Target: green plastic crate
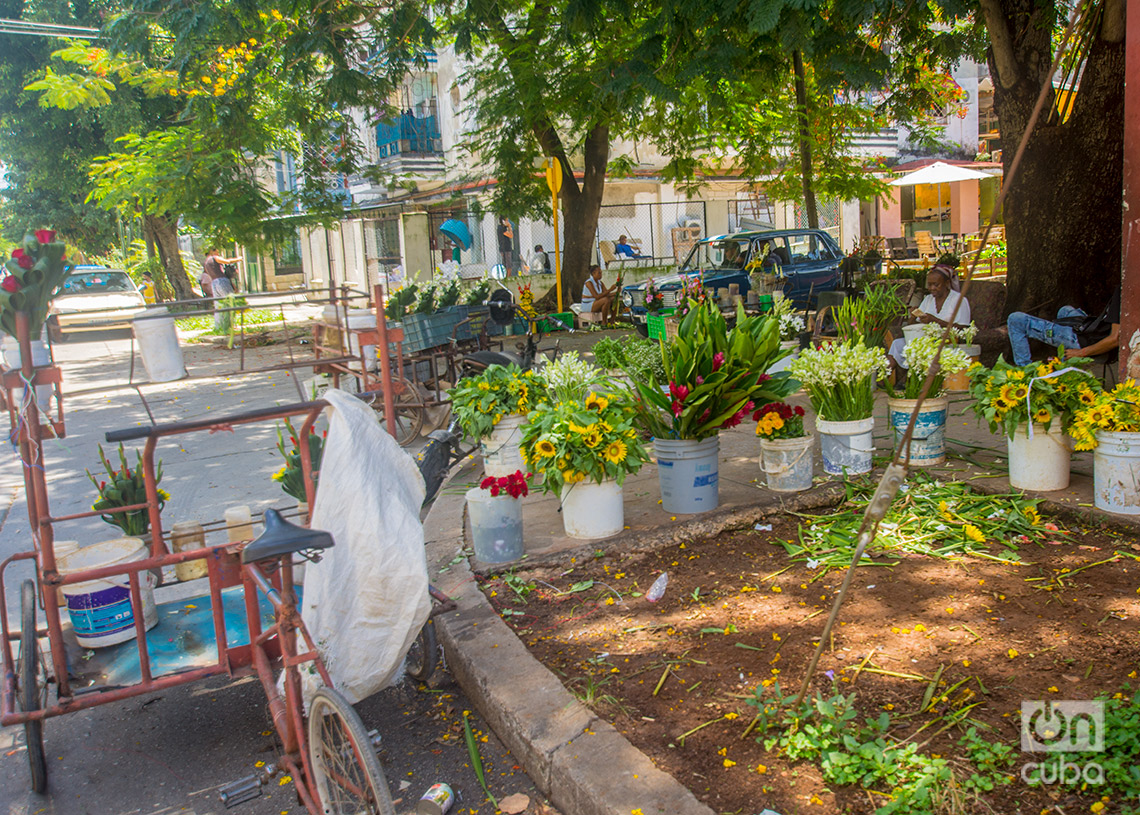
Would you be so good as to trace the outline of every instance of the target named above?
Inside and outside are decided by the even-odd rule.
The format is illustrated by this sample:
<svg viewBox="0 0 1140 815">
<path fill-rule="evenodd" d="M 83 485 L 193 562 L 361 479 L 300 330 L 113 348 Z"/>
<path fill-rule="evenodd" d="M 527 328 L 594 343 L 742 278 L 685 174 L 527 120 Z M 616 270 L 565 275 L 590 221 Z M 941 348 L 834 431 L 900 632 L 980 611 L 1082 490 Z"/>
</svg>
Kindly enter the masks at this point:
<svg viewBox="0 0 1140 815">
<path fill-rule="evenodd" d="M 543 333 L 549 333 L 555 331 L 564 330 L 563 326 L 551 319 L 544 318 L 536 321 L 536 326 L 537 330 Z M 574 323 L 574 316 L 573 312 L 565 312 L 563 313 L 556 313 L 551 316 L 558 320 L 567 327 L 573 327 Z"/>
<path fill-rule="evenodd" d="M 664 316 L 659 313 L 649 313 L 647 316 L 647 326 L 649 338 L 659 340 L 665 340 Z"/>
</svg>

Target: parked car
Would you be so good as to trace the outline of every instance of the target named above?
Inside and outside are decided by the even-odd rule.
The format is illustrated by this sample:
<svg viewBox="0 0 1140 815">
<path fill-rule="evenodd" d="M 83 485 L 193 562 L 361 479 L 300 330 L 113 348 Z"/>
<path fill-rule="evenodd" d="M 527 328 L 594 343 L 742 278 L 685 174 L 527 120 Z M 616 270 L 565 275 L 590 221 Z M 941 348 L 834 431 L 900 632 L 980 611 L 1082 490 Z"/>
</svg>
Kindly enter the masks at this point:
<svg viewBox="0 0 1140 815">
<path fill-rule="evenodd" d="M 704 238 L 693 247 L 677 274 L 655 279 L 654 284 L 664 295 L 664 308 L 673 308 L 685 280 L 700 275 L 706 289 L 728 288 L 732 284 L 738 284 L 740 295 L 745 296 L 751 288 L 749 264 L 759 261 L 761 270 L 777 272 L 785 277 L 784 293 L 801 308 L 811 308 L 819 292 L 834 290 L 839 282 L 839 269 L 844 257 L 836 241 L 826 231 L 810 229 L 743 231 Z M 635 326 L 643 336 L 647 335 L 647 312 L 645 306 L 645 283 L 623 287 L 622 304 Z"/>
<path fill-rule="evenodd" d="M 53 341 L 64 341 L 70 333 L 131 328 L 131 320 L 145 309 L 145 301 L 135 284 L 124 271 L 101 267 L 79 266 L 64 280 L 59 293 L 52 300 L 49 307 L 48 330 Z"/>
</svg>

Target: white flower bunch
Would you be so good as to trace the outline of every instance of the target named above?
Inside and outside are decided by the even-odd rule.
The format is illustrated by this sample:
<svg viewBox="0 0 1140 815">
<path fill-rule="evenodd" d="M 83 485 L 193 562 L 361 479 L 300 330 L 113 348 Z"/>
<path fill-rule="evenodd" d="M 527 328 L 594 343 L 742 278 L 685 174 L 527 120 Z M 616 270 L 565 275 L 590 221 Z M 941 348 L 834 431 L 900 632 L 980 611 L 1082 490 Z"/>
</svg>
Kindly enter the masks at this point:
<svg viewBox="0 0 1140 815">
<path fill-rule="evenodd" d="M 781 340 L 787 341 L 794 340 L 805 330 L 805 323 L 802 317 L 794 314 L 782 314 L 779 318 Z"/>
<path fill-rule="evenodd" d="M 603 371 L 580 357 L 576 351 L 562 352 L 556 360 L 544 366 L 542 372 L 551 393 L 556 401 L 583 402 L 591 390 L 605 379 Z"/>
<path fill-rule="evenodd" d="M 955 342 L 968 345 L 972 343 L 978 331 L 976 324 L 972 322 L 967 326 L 955 326 L 950 329 L 950 335 Z M 935 323 L 929 323 L 924 326 L 924 334 L 937 337 L 941 337 L 944 331 L 943 327 Z"/>
<path fill-rule="evenodd" d="M 880 347 L 868 348 L 861 343 L 829 343 L 816 348 L 809 348 L 802 351 L 798 359 L 794 360 L 789 367 L 792 376 L 808 387 L 829 387 L 861 381 L 869 377 L 876 378 L 887 375 L 888 365 L 885 350 Z"/>
<path fill-rule="evenodd" d="M 941 338 L 939 333 L 927 332 L 906 343 L 903 353 L 910 372 L 924 377 L 936 355 Z M 953 374 L 968 368 L 973 360 L 962 350 L 955 346 L 948 345 L 942 350 L 939 360 L 941 372 L 944 376 Z"/>
</svg>

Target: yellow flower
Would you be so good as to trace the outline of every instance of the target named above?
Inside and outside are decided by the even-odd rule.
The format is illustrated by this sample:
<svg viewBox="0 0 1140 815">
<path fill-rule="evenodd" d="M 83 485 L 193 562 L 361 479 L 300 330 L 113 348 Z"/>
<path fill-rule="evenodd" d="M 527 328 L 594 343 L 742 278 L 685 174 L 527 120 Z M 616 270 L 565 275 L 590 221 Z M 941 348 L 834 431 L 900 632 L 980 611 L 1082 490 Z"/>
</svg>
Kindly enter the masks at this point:
<svg viewBox="0 0 1140 815">
<path fill-rule="evenodd" d="M 1001 387 L 999 398 L 1005 406 L 1010 406 L 1017 403 L 1017 399 L 1013 396 L 1014 392 L 1015 386 L 1011 384 L 1006 384 Z"/>
<path fill-rule="evenodd" d="M 590 448 L 596 447 L 602 440 L 601 435 L 598 431 L 593 430 L 583 435 L 583 442 Z"/>
<path fill-rule="evenodd" d="M 723 761 L 723 767 L 728 768 L 735 766 L 736 762 L 730 759 L 726 758 Z"/>
<path fill-rule="evenodd" d="M 1038 366 L 1037 371 L 1037 377 L 1043 377 L 1049 374 L 1053 373 L 1053 368 L 1051 364 L 1043 364 Z"/>
<path fill-rule="evenodd" d="M 581 426 L 571 421 L 568 423 L 570 431 L 576 433 L 583 435 L 590 432 L 593 428 L 593 425 L 587 426 Z"/>
<path fill-rule="evenodd" d="M 609 402 L 605 397 L 599 396 L 592 392 L 588 396 L 585 402 L 585 408 L 596 410 L 599 412 L 604 411 L 608 406 Z"/>
<path fill-rule="evenodd" d="M 967 538 L 976 542 L 985 542 L 986 536 L 976 527 L 970 524 L 964 524 L 964 531 Z"/>
<path fill-rule="evenodd" d="M 1026 507 L 1023 511 L 1023 513 L 1029 522 L 1034 525 L 1038 525 L 1040 522 L 1040 516 L 1036 509 L 1032 507 Z"/>
<path fill-rule="evenodd" d="M 1029 392 L 1028 387 L 1020 384 L 1014 387 L 1012 394 L 1015 402 L 1020 402 L 1025 400 Z"/>
<path fill-rule="evenodd" d="M 479 390 L 484 391 L 490 391 L 490 385 L 485 382 L 479 382 L 477 386 Z"/>
<path fill-rule="evenodd" d="M 1013 659 L 1020 655 L 1017 650 L 1011 648 L 1007 652 L 1008 658 Z"/>
<path fill-rule="evenodd" d="M 620 440 L 615 440 L 608 445 L 605 450 L 605 458 L 612 463 L 619 463 L 625 460 L 628 452 L 627 444 Z"/>
<path fill-rule="evenodd" d="M 1086 386 L 1082 385 L 1078 391 L 1078 398 L 1083 404 L 1088 405 L 1093 404 L 1096 399 L 1096 395 Z"/>
<path fill-rule="evenodd" d="M 1025 372 L 1018 370 L 1008 371 L 1007 379 L 1015 382 L 1023 380 L 1025 376 Z"/>
<path fill-rule="evenodd" d="M 540 457 L 549 457 L 554 455 L 556 451 L 555 447 L 548 439 L 541 439 L 534 445 L 534 453 Z"/>
<path fill-rule="evenodd" d="M 1035 411 L 1033 418 L 1035 422 L 1043 424 L 1050 422 L 1052 418 L 1052 415 L 1048 408 L 1043 407 Z"/>
</svg>

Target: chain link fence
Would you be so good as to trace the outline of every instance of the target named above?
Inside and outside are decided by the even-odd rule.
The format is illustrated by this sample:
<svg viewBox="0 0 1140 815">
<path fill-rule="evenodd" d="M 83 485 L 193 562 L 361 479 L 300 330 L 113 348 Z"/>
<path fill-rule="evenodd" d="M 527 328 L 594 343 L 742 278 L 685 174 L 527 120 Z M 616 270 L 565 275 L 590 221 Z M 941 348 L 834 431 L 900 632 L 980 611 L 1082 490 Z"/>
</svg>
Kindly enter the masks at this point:
<svg viewBox="0 0 1140 815">
<path fill-rule="evenodd" d="M 705 201 L 676 201 L 602 205 L 600 210 L 597 234 L 597 246 L 599 262 L 604 268 L 618 263 L 645 266 L 671 266 L 682 262 L 695 242 L 706 235 L 707 214 Z"/>
</svg>

